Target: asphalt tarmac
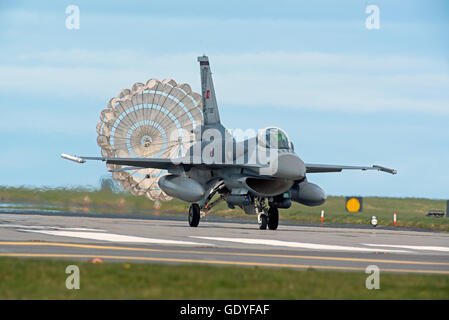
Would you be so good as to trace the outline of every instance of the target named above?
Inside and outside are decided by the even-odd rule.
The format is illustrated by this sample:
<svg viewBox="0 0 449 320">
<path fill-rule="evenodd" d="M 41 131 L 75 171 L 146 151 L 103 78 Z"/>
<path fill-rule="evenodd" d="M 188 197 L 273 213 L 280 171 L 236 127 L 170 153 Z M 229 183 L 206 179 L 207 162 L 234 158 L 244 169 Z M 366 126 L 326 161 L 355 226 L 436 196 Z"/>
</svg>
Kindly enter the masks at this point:
<svg viewBox="0 0 449 320">
<path fill-rule="evenodd" d="M 237 222 L 205 220 L 196 228 L 189 227 L 186 219 L 167 218 L 161 217 L 149 219 L 108 215 L 93 215 L 28 212 L 20 212 L 16 211 L 0 213 L 0 257 L 44 258 L 87 261 L 97 258 L 105 262 L 176 263 L 269 267 L 273 268 L 314 269 L 346 271 L 365 271 L 368 266 L 375 265 L 383 272 L 438 274 L 449 275 L 449 233 L 380 228 L 285 225 L 281 220 L 278 230 L 259 230 L 255 220 L 253 224 Z"/>
</svg>

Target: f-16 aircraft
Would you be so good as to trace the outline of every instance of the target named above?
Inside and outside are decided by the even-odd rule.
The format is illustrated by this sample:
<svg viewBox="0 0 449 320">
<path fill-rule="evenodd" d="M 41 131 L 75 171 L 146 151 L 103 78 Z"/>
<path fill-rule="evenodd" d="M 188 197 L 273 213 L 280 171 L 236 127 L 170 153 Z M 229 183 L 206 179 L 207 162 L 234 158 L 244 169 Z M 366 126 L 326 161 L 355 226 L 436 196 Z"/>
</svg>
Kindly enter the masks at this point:
<svg viewBox="0 0 449 320">
<path fill-rule="evenodd" d="M 162 81 L 151 79 L 146 84 L 136 83 L 131 90 L 123 90 L 101 114 L 101 121 L 97 127 L 99 135 L 97 142 L 102 148 L 102 157 L 73 156 L 62 154 L 63 158 L 81 163 L 91 160 L 104 161 L 116 180 L 133 193 L 146 195 L 151 199 L 174 197 L 191 203 L 188 213 L 188 222 L 191 227 L 197 227 L 202 217 L 221 201 L 225 201 L 229 208 L 241 207 L 245 213 L 257 216 L 259 228 L 277 230 L 279 221 L 279 209 L 289 208 L 292 201 L 308 206 L 317 206 L 326 202 L 326 194 L 319 186 L 308 181 L 308 173 L 339 172 L 343 170 L 377 170 L 396 175 L 396 170 L 376 165 L 370 166 L 350 166 L 304 163 L 294 150 L 294 146 L 285 132 L 278 127 L 269 127 L 259 131 L 255 136 L 239 141 L 221 123 L 208 56 L 197 57 L 200 65 L 202 95 L 193 93 L 187 84 L 178 85 L 172 78 Z M 166 151 L 162 152 L 162 145 Z M 126 172 L 136 173 L 131 175 Z M 138 173 L 140 178 L 135 178 Z"/>
</svg>

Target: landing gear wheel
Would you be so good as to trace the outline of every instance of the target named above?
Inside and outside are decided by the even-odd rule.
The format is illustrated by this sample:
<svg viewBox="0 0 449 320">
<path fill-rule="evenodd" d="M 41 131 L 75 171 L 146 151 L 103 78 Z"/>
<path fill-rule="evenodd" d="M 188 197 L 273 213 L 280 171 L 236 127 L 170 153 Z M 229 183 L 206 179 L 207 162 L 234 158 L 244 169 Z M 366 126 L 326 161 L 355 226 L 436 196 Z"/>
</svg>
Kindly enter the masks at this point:
<svg viewBox="0 0 449 320">
<path fill-rule="evenodd" d="M 279 220 L 279 213 L 278 208 L 272 207 L 270 207 L 268 211 L 268 228 L 271 230 L 276 230 L 278 226 Z"/>
<path fill-rule="evenodd" d="M 190 206 L 189 210 L 188 219 L 190 227 L 197 227 L 199 223 L 200 219 L 200 208 L 198 204 L 194 203 Z"/>
<path fill-rule="evenodd" d="M 259 229 L 264 230 L 267 228 L 267 215 L 265 214 L 261 214 L 258 219 L 259 225 Z"/>
</svg>

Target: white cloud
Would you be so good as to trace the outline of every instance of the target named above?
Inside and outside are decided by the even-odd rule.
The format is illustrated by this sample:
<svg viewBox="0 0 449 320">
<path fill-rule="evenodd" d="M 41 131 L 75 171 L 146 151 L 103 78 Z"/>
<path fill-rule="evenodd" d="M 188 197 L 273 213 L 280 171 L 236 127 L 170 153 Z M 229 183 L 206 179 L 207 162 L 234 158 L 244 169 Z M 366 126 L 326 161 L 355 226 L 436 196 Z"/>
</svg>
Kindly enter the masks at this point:
<svg viewBox="0 0 449 320">
<path fill-rule="evenodd" d="M 249 106 L 268 105 L 279 107 L 306 108 L 353 111 L 408 110 L 449 114 L 449 75 L 444 61 L 396 56 L 390 57 L 375 57 L 314 52 L 263 52 L 258 53 L 214 55 L 210 57 L 218 99 L 221 104 L 245 105 Z M 174 78 L 177 82 L 188 82 L 194 90 L 199 91 L 199 70 L 196 60 L 197 53 L 151 56 L 138 51 L 119 50 L 114 51 L 58 50 L 40 52 L 31 52 L 18 56 L 14 65 L 0 65 L 0 87 L 11 92 L 28 92 L 39 94 L 78 98 L 89 97 L 104 97 L 105 103 L 122 89 L 138 81 L 144 82 L 150 78 Z"/>
</svg>

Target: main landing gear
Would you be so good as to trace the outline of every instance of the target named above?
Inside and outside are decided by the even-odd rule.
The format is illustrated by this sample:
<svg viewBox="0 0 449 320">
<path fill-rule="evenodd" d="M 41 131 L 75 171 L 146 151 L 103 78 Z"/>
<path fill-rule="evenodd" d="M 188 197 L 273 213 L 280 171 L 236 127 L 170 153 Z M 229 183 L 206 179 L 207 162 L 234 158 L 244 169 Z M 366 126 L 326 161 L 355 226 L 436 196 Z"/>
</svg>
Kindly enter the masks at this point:
<svg viewBox="0 0 449 320">
<path fill-rule="evenodd" d="M 195 203 L 192 203 L 189 209 L 188 219 L 190 227 L 197 227 L 199 223 L 201 214 L 199 205 Z"/>
<path fill-rule="evenodd" d="M 255 200 L 256 209 L 258 213 L 258 219 L 259 229 L 266 230 L 267 226 L 271 230 L 276 230 L 278 226 L 279 220 L 279 215 L 278 208 L 274 206 L 270 206 L 268 209 L 265 199 L 260 198 Z"/>
<path fill-rule="evenodd" d="M 264 213 L 259 213 L 258 218 L 259 229 L 264 230 L 267 228 L 267 223 L 268 219 L 266 214 Z"/>
<path fill-rule="evenodd" d="M 264 230 L 268 229 L 271 230 L 275 230 L 278 228 L 279 220 L 279 212 L 277 206 L 267 202 L 263 197 L 253 199 L 252 203 L 249 207 L 251 209 L 247 211 L 245 206 L 244 209 L 246 214 L 257 214 L 258 219 L 259 229 Z M 223 185 L 219 185 L 213 190 L 204 202 L 199 204 L 195 203 L 191 203 L 189 210 L 188 217 L 189 227 L 198 227 L 201 218 L 208 214 L 206 213 L 221 201 L 226 199 L 223 193 L 224 188 Z M 221 194 L 218 198 L 211 202 L 210 202 L 212 198 L 217 192 Z"/>
<path fill-rule="evenodd" d="M 258 217 L 259 229 L 264 230 L 268 227 L 268 229 L 272 230 L 276 230 L 278 226 L 279 222 L 279 215 L 278 208 L 274 207 L 269 207 L 267 214 L 265 211 L 258 214 Z"/>
<path fill-rule="evenodd" d="M 268 211 L 268 217 L 267 221 L 268 227 L 270 230 L 276 230 L 278 226 L 279 222 L 279 213 L 278 208 L 271 206 Z"/>
</svg>

